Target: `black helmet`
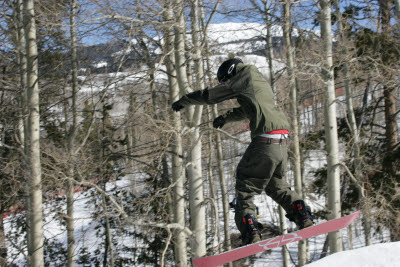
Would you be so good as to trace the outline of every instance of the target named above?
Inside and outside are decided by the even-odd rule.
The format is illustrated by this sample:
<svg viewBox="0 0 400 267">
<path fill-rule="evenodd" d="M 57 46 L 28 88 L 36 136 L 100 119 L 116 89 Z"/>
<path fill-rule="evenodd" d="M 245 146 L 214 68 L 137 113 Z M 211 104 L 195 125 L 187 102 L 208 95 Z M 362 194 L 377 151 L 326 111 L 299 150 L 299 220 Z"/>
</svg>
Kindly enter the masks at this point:
<svg viewBox="0 0 400 267">
<path fill-rule="evenodd" d="M 231 59 L 224 61 L 219 68 L 217 74 L 217 78 L 220 83 L 224 82 L 236 75 L 236 68 L 237 64 L 242 63 L 243 63 L 242 60 L 241 60 L 237 58 L 231 58 Z"/>
</svg>

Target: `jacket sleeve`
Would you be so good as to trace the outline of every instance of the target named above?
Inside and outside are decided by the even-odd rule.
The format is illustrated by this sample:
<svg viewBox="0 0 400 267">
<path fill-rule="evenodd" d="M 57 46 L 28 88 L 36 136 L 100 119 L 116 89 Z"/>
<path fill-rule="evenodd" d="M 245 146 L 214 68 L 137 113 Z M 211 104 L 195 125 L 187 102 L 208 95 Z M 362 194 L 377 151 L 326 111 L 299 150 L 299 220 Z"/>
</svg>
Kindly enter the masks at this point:
<svg viewBox="0 0 400 267">
<path fill-rule="evenodd" d="M 199 90 L 185 95 L 179 100 L 181 104 L 185 106 L 188 105 L 215 104 L 230 99 L 234 98 L 238 95 L 232 89 L 229 83 L 224 83 L 226 84 L 221 84 L 209 89 L 207 88 L 203 90 Z"/>
<path fill-rule="evenodd" d="M 225 117 L 226 122 L 231 122 L 240 121 L 246 119 L 247 119 L 247 117 L 242 108 L 243 107 L 236 107 L 238 108 L 234 108 L 223 115 L 224 119 Z"/>
</svg>

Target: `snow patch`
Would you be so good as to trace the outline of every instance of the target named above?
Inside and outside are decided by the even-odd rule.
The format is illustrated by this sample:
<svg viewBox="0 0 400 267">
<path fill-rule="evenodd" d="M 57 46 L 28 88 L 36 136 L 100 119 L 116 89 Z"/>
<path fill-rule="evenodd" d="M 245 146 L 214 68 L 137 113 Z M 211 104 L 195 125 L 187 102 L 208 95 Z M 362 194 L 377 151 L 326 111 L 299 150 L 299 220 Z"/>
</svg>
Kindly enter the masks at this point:
<svg viewBox="0 0 400 267">
<path fill-rule="evenodd" d="M 394 242 L 392 243 L 383 243 L 348 251 L 339 252 L 307 265 L 307 267 L 335 267 L 340 266 L 363 267 L 383 267 L 400 266 L 400 242 Z"/>
<path fill-rule="evenodd" d="M 105 61 L 100 61 L 102 62 L 99 62 L 93 65 L 95 68 L 101 68 L 109 66 L 107 65 L 109 64 Z"/>
</svg>

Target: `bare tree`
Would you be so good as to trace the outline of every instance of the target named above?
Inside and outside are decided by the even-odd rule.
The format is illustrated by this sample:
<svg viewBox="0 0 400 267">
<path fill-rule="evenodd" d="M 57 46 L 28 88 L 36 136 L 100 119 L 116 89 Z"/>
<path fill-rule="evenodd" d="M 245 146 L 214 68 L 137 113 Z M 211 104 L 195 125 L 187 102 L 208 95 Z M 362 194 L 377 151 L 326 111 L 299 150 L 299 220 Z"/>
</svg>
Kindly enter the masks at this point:
<svg viewBox="0 0 400 267">
<path fill-rule="evenodd" d="M 16 43 L 18 56 L 19 74 L 20 100 L 21 119 L 19 133 L 20 131 L 21 148 L 23 155 L 25 164 L 27 164 L 26 156 L 28 153 L 28 137 L 27 133 L 29 128 L 28 127 L 28 108 L 27 101 L 28 97 L 27 78 L 27 61 L 25 32 L 24 17 L 24 4 L 22 0 L 17 0 L 15 4 L 16 11 L 17 27 L 17 45 Z M 28 215 L 26 220 L 27 228 L 27 241 L 28 255 L 32 255 L 31 228 L 31 221 Z M 31 202 L 30 197 L 30 192 L 29 180 L 25 184 L 25 204 L 28 209 L 26 210 L 30 210 L 30 206 Z M 30 259 L 28 256 L 28 264 L 30 264 Z"/>
<path fill-rule="evenodd" d="M 191 145 L 190 158 L 191 162 L 189 168 L 189 201 L 191 216 L 191 228 L 195 235 L 193 239 L 194 243 L 192 247 L 194 251 L 194 257 L 200 257 L 206 255 L 206 246 L 205 211 L 203 187 L 202 166 L 202 145 L 200 131 L 198 125 L 200 125 L 203 110 L 202 106 L 195 107 L 195 112 L 191 120 L 191 126 L 193 127 L 191 137 Z M 192 38 L 193 50 L 192 54 L 194 62 L 195 77 L 194 81 L 194 89 L 201 89 L 205 88 L 203 60 L 202 49 L 200 35 L 200 29 L 199 0 L 191 0 L 191 14 Z"/>
<path fill-rule="evenodd" d="M 358 183 L 365 183 L 362 171 L 360 149 L 360 131 L 356 119 L 353 106 L 353 94 L 351 86 L 350 67 L 349 61 L 350 57 L 348 50 L 344 31 L 342 14 L 341 14 L 338 0 L 334 0 L 333 4 L 335 8 L 335 14 L 337 21 L 339 41 L 339 51 L 340 60 L 343 66 L 343 72 L 346 96 L 347 113 L 349 120 L 349 124 L 352 135 L 352 148 L 353 146 L 352 156 L 354 159 L 354 163 L 355 177 Z M 365 197 L 364 188 L 357 186 L 362 212 L 363 210 L 363 224 L 366 244 L 371 246 L 371 238 L 369 216 L 369 209 L 367 206 L 368 201 Z"/>
<path fill-rule="evenodd" d="M 71 57 L 72 75 L 71 79 L 72 99 L 72 123 L 68 133 L 67 148 L 70 162 L 69 166 L 68 175 L 71 178 L 66 180 L 67 186 L 67 214 L 66 218 L 67 238 L 67 266 L 71 267 L 75 266 L 75 253 L 74 216 L 74 187 L 73 180 L 75 177 L 75 169 L 74 171 L 76 160 L 76 137 L 78 125 L 77 102 L 78 79 L 77 77 L 78 73 L 77 60 L 76 36 L 75 23 L 76 10 L 77 6 L 76 0 L 72 0 L 70 4 L 70 24 L 71 46 Z"/>
<path fill-rule="evenodd" d="M 171 146 L 172 152 L 172 178 L 173 186 L 174 222 L 183 227 L 185 227 L 185 178 L 186 180 L 182 157 L 183 153 L 181 132 L 182 130 L 180 113 L 171 112 L 172 125 L 175 131 Z M 165 23 L 166 23 L 164 32 L 165 40 L 166 67 L 167 67 L 169 87 L 170 91 L 170 99 L 171 103 L 179 99 L 179 86 L 176 78 L 177 76 L 174 47 L 175 40 L 174 37 L 174 22 L 172 1 L 165 1 L 163 17 Z M 186 235 L 184 231 L 177 229 L 174 231 L 175 249 L 175 258 L 177 266 L 187 266 L 187 254 Z"/>
<path fill-rule="evenodd" d="M 284 13 L 283 15 L 284 19 L 283 32 L 286 55 L 287 74 L 288 74 L 290 98 L 290 115 L 292 143 L 292 155 L 293 169 L 295 184 L 295 192 L 303 199 L 302 179 L 301 164 L 301 160 L 299 138 L 298 108 L 295 65 L 294 52 L 294 46 L 292 45 L 291 34 L 291 0 L 286 0 L 283 6 Z M 298 258 L 299 260 L 298 265 L 302 266 L 306 264 L 306 241 L 300 241 L 299 244 Z"/>
<path fill-rule="evenodd" d="M 337 130 L 336 114 L 336 100 L 333 67 L 333 59 L 331 25 L 331 2 L 327 0 L 320 0 L 318 6 L 320 11 L 320 15 L 319 19 L 321 24 L 322 50 L 322 58 L 321 75 L 326 87 L 324 108 L 325 120 L 325 135 L 327 147 L 328 179 L 328 206 L 330 219 L 338 218 L 341 217 L 340 186 L 339 152 L 339 146 Z M 340 231 L 336 231 L 329 234 L 329 244 L 331 253 L 334 253 L 342 251 L 342 239 Z"/>
<path fill-rule="evenodd" d="M 398 84 L 393 84 L 394 72 L 391 67 L 392 67 L 390 49 L 392 40 L 391 29 L 391 10 L 393 5 L 393 1 L 388 1 L 378 0 L 379 5 L 381 29 L 382 38 L 380 42 L 381 48 L 380 56 L 381 58 L 381 62 L 384 66 L 381 71 L 384 78 L 382 82 L 383 87 L 385 123 L 385 139 L 386 154 L 383 161 L 383 168 L 389 175 L 389 177 L 398 177 L 398 167 L 396 167 L 395 161 L 393 155 L 398 148 L 399 144 L 398 145 L 397 123 L 396 121 L 397 111 L 395 93 L 395 89 Z M 394 218 L 391 218 L 392 232 L 391 240 L 396 240 L 396 227 L 392 227 L 397 224 L 394 220 Z"/>
<path fill-rule="evenodd" d="M 189 203 L 191 214 L 191 229 L 194 234 L 192 238 L 192 249 L 193 257 L 197 258 L 205 255 L 206 251 L 205 218 L 205 207 L 203 204 L 204 198 L 203 191 L 203 187 L 201 159 L 201 140 L 198 126 L 200 122 L 203 108 L 200 104 L 194 108 L 191 107 L 187 108 L 187 119 L 191 128 L 188 170 L 188 176 L 190 203 Z M 184 14 L 184 6 L 182 0 L 175 0 L 175 14 L 176 18 L 175 33 L 175 53 L 178 83 L 182 95 L 192 91 L 187 74 L 187 64 L 185 54 L 185 40 L 184 36 L 186 28 Z"/>
<path fill-rule="evenodd" d="M 28 215 L 31 221 L 31 229 L 32 249 L 31 262 L 32 266 L 44 266 L 43 247 L 43 219 L 42 190 L 40 140 L 40 123 L 39 102 L 38 57 L 34 4 L 34 0 L 26 0 L 24 3 L 24 17 L 26 46 L 27 62 L 27 84 L 28 92 L 27 96 L 28 114 L 28 128 L 26 133 L 27 137 L 27 141 L 28 151 L 27 155 L 28 159 L 30 186 L 30 198 L 31 206 Z"/>
<path fill-rule="evenodd" d="M 225 170 L 224 171 L 223 159 L 222 142 L 220 133 L 218 131 L 214 131 L 214 135 L 216 142 L 216 151 L 219 181 L 221 193 L 221 199 L 223 212 L 224 230 L 224 244 L 225 250 L 231 250 L 231 241 L 229 223 L 229 199 L 227 190 Z M 208 36 L 207 31 L 208 26 L 219 5 L 220 1 L 217 1 L 214 6 L 209 18 L 208 21 L 205 20 L 205 16 L 203 8 L 201 14 L 204 49 L 205 53 L 204 54 L 206 65 L 206 71 L 208 78 L 208 84 L 212 85 L 214 80 L 212 77 L 211 70 L 210 53 Z M 218 116 L 218 109 L 217 104 L 212 106 L 212 113 L 214 119 Z"/>
</svg>

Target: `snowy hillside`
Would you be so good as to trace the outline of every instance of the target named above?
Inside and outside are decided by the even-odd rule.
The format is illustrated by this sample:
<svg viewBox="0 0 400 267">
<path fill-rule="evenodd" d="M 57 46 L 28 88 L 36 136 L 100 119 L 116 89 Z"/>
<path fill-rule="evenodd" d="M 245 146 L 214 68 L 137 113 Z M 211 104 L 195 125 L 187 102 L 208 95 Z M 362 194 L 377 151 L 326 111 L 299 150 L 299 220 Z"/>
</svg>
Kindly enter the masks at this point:
<svg viewBox="0 0 400 267">
<path fill-rule="evenodd" d="M 223 55 L 226 57 L 230 52 L 241 56 L 246 55 L 264 55 L 267 47 L 266 39 L 267 31 L 265 24 L 257 23 L 221 23 L 219 24 L 210 24 L 207 31 L 207 36 L 210 43 L 211 52 L 215 55 Z M 127 61 L 131 62 L 137 58 L 135 50 L 131 46 L 138 46 L 137 40 L 132 40 L 128 43 L 120 39 L 121 44 L 118 45 L 119 50 L 113 49 L 109 54 L 103 49 L 104 44 L 98 47 L 86 48 L 85 54 L 95 54 L 91 67 L 95 69 L 103 69 L 115 66 L 115 58 L 124 56 Z M 279 50 L 282 43 L 282 27 L 275 26 L 271 28 L 274 48 Z M 153 41 L 145 38 L 145 42 L 151 52 L 156 55 L 161 55 L 162 51 L 159 47 L 155 46 Z M 298 36 L 298 32 L 295 28 L 293 32 L 293 37 Z M 191 33 L 188 31 L 187 36 L 188 40 L 191 40 Z M 164 42 L 158 37 L 153 38 L 158 42 Z M 103 53 L 98 52 L 97 49 L 102 49 Z"/>
<path fill-rule="evenodd" d="M 353 250 L 345 251 L 331 255 L 318 261 L 314 262 L 305 266 L 309 267 L 335 267 L 339 266 L 362 267 L 393 267 L 400 266 L 400 242 L 395 242 L 393 243 L 386 243 L 378 244 Z"/>
<path fill-rule="evenodd" d="M 265 39 L 267 34 L 267 29 L 265 24 L 255 23 L 223 23 L 221 24 L 211 24 L 208 29 L 208 36 L 211 41 L 212 49 L 214 52 L 225 53 L 243 53 L 247 54 L 261 51 L 267 47 Z M 271 33 L 273 40 L 279 40 L 283 35 L 282 27 L 278 26 L 272 26 Z M 298 31 L 294 29 L 293 34 L 294 37 L 298 36 Z M 275 46 L 279 45 L 279 42 L 275 42 Z"/>
</svg>

